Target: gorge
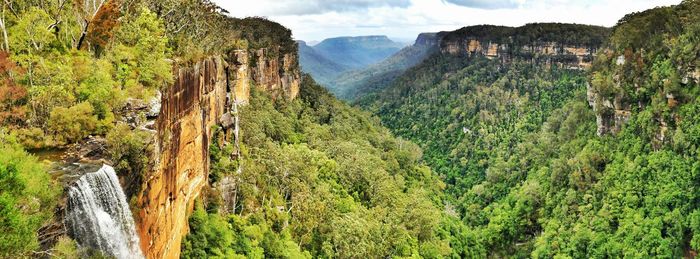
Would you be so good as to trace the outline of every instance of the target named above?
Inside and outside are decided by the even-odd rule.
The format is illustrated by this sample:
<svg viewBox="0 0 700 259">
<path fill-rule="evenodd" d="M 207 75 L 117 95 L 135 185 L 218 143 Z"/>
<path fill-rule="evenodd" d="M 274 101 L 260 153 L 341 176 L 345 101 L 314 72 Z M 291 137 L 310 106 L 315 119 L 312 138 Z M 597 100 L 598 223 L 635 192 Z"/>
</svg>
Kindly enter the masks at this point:
<svg viewBox="0 0 700 259">
<path fill-rule="evenodd" d="M 419 33 L 413 45 L 402 47 L 385 36 L 335 37 L 310 47 L 288 28 L 264 17 L 237 18 L 211 0 L 60 1 L 7 0 L 0 21 L 0 81 L 0 258 L 512 258 L 694 258 L 700 248 L 700 17 L 700 1 L 692 0 L 629 14 L 612 27 L 563 23 L 529 23 L 521 26 L 475 25 L 448 31 Z M 381 11 L 405 8 L 380 6 Z M 319 4 L 314 12 L 328 12 Z"/>
<path fill-rule="evenodd" d="M 201 191 L 207 184 L 210 167 L 209 155 L 209 147 L 213 140 L 212 126 L 220 125 L 230 130 L 233 106 L 248 103 L 251 84 L 278 96 L 278 98 L 294 99 L 298 95 L 300 80 L 295 55 L 291 53 L 276 53 L 269 59 L 270 54 L 268 49 L 255 50 L 252 58 L 256 60 L 257 67 L 251 67 L 246 63 L 234 63 L 248 60 L 247 52 L 235 52 L 230 65 L 221 57 L 209 58 L 190 67 L 180 68 L 176 74 L 175 83 L 163 94 L 161 108 L 156 124 L 156 147 L 153 160 L 155 171 L 145 173 L 143 186 L 138 199 L 137 207 L 139 211 L 139 230 L 145 241 L 141 245 L 150 258 L 174 258 L 179 257 L 181 239 L 187 232 L 187 215 L 192 212 L 195 200 L 200 196 Z M 236 142 L 241 140 L 231 138 L 232 134 L 228 133 L 224 141 Z"/>
</svg>

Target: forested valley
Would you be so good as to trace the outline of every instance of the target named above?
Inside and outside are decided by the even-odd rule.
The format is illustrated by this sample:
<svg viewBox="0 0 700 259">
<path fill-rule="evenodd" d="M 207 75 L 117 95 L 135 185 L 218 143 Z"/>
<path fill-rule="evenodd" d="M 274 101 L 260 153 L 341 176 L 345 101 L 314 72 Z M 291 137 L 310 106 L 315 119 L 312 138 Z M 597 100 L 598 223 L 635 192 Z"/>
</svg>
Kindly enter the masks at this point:
<svg viewBox="0 0 700 259">
<path fill-rule="evenodd" d="M 700 0 L 684 0 L 679 4 L 626 15 L 612 28 L 564 23 L 533 23 L 518 27 L 482 25 L 419 36 L 417 42 L 386 59 L 336 78 L 337 88 L 327 89 L 299 66 L 302 52 L 292 30 L 264 17 L 233 18 L 228 11 L 208 0 L 109 0 L 103 1 L 5 0 L 0 17 L 0 258 L 615 258 L 694 258 L 700 246 L 700 146 Z"/>
<path fill-rule="evenodd" d="M 395 133 L 424 147 L 424 160 L 446 182 L 444 205 L 455 209 L 470 243 L 459 256 L 464 257 L 486 257 L 490 256 L 550 258 L 684 257 L 693 256 L 697 248 L 699 159 L 697 138 L 692 136 L 698 129 L 698 33 L 700 2 L 685 1 L 678 6 L 654 9 L 626 16 L 612 29 L 608 39 L 605 30 L 595 34 L 583 27 L 565 29 L 569 34 L 556 33 L 558 25 L 530 25 L 515 29 L 520 37 L 512 41 L 512 47 L 540 38 L 544 42 L 571 42 L 583 45 L 604 41 L 587 69 L 567 69 L 566 65 L 553 65 L 531 56 L 517 58 L 517 53 L 508 61 L 490 59 L 482 55 L 437 54 L 405 73 L 386 89 L 355 101 L 378 116 Z M 495 41 L 510 33 L 499 27 L 470 27 L 448 34 L 445 38 L 475 35 Z"/>
</svg>

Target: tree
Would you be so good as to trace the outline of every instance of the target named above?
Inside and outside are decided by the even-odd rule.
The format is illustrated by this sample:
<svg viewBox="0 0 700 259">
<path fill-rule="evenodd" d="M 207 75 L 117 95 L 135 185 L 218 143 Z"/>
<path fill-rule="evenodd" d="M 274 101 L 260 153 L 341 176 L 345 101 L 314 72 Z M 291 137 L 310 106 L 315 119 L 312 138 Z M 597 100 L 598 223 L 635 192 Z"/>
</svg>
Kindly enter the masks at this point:
<svg viewBox="0 0 700 259">
<path fill-rule="evenodd" d="M 165 34 L 165 30 L 161 21 L 156 14 L 145 8 L 135 17 L 126 17 L 128 21 L 121 25 L 116 36 L 116 44 L 110 52 L 110 59 L 115 67 L 117 80 L 130 96 L 140 96 L 144 90 L 152 92 L 168 85 L 173 82 L 171 63 L 166 59 L 170 56 L 170 51 L 167 46 L 168 40 Z"/>
<path fill-rule="evenodd" d="M 0 229 L 3 233 L 0 237 L 0 257 L 31 256 L 33 251 L 38 248 L 37 232 L 40 226 L 49 220 L 52 216 L 54 206 L 60 190 L 54 186 L 44 166 L 36 160 L 36 158 L 28 154 L 17 145 L 13 137 L 7 134 L 6 129 L 0 129 Z"/>
<path fill-rule="evenodd" d="M 24 123 L 26 110 L 25 106 L 27 99 L 27 91 L 25 87 L 17 83 L 15 79 L 21 76 L 19 69 L 16 65 L 10 58 L 8 52 L 0 52 L 0 124 L 7 125 L 21 125 Z"/>
<path fill-rule="evenodd" d="M 13 45 L 12 50 L 14 53 L 30 55 L 34 54 L 38 54 L 44 50 L 55 38 L 49 29 L 52 24 L 51 17 L 43 10 L 37 7 L 31 7 L 27 12 L 22 14 L 17 22 L 17 24 L 11 27 L 10 34 L 13 37 L 11 41 Z"/>
<path fill-rule="evenodd" d="M 90 103 L 83 102 L 69 108 L 58 107 L 52 110 L 48 123 L 49 132 L 51 132 L 57 145 L 63 145 L 76 142 L 83 139 L 94 132 L 97 126 L 98 120 Z"/>
</svg>

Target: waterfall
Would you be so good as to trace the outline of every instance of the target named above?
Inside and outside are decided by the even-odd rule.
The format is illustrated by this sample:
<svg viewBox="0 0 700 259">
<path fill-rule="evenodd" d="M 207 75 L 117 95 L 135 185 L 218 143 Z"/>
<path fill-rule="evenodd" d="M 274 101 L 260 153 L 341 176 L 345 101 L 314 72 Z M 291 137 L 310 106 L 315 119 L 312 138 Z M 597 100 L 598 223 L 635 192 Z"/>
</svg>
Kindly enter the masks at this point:
<svg viewBox="0 0 700 259">
<path fill-rule="evenodd" d="M 113 168 L 104 164 L 98 171 L 83 175 L 69 190 L 67 211 L 65 221 L 69 233 L 78 243 L 81 247 L 98 250 L 108 255 L 121 259 L 140 259 L 144 257 L 139 245 L 139 239 L 136 233 L 134 221 L 123 191 Z"/>
</svg>

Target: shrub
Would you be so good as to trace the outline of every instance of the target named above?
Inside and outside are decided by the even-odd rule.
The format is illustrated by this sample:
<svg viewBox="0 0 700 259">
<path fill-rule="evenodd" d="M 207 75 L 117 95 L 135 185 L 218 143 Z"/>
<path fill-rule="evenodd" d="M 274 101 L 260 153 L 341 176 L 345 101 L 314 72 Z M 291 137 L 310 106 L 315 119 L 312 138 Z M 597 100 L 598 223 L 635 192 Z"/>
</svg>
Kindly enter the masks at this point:
<svg viewBox="0 0 700 259">
<path fill-rule="evenodd" d="M 49 131 L 54 137 L 55 145 L 63 145 L 76 142 L 90 135 L 97 127 L 98 120 L 94 113 L 93 107 L 88 102 L 83 102 L 68 108 L 58 107 L 51 111 L 51 113 L 48 124 Z"/>
</svg>

